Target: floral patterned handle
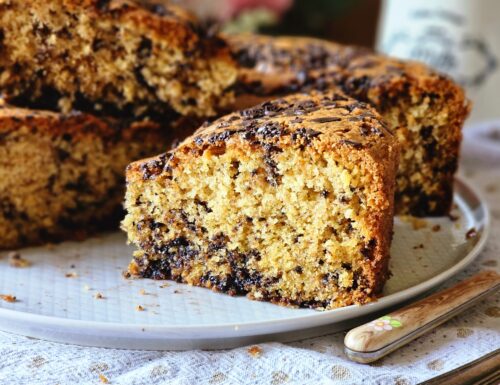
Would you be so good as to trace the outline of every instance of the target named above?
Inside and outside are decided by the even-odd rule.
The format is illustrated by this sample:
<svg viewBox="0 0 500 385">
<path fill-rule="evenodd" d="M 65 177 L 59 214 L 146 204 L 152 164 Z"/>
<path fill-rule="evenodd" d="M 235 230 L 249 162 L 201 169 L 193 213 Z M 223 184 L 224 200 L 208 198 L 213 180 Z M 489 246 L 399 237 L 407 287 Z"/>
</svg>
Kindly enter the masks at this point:
<svg viewBox="0 0 500 385">
<path fill-rule="evenodd" d="M 365 363 L 373 362 L 404 345 L 442 323 L 500 288 L 500 275 L 492 271 L 484 271 L 467 280 L 461 282 L 453 287 L 437 293 L 380 318 L 356 328 L 347 333 L 344 341 L 346 355 L 354 361 Z"/>
</svg>

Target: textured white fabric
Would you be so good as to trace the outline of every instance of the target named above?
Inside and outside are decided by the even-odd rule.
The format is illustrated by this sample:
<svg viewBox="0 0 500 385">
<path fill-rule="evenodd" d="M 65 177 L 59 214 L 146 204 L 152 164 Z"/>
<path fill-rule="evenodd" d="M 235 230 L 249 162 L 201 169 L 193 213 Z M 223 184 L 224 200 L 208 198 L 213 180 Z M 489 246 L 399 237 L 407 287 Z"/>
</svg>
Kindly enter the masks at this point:
<svg viewBox="0 0 500 385">
<path fill-rule="evenodd" d="M 351 362 L 342 354 L 344 332 L 287 344 L 273 343 L 259 344 L 262 351 L 258 358 L 248 353 L 248 347 L 225 351 L 154 352 L 90 348 L 57 344 L 0 332 L 0 384 L 99 384 L 107 381 L 111 384 L 176 384 L 181 385 L 224 384 L 396 384 L 400 385 L 415 384 L 446 372 L 482 356 L 500 347 L 500 295 L 490 298 L 379 362 L 371 365 L 362 365 Z M 499 271 L 500 247 L 500 166 L 494 162 L 485 162 L 483 153 L 480 160 L 473 161 L 470 152 L 460 172 L 482 191 L 490 205 L 493 218 L 493 230 L 487 247 L 479 259 L 463 273 L 446 283 L 448 286 L 480 270 L 491 269 Z"/>
</svg>

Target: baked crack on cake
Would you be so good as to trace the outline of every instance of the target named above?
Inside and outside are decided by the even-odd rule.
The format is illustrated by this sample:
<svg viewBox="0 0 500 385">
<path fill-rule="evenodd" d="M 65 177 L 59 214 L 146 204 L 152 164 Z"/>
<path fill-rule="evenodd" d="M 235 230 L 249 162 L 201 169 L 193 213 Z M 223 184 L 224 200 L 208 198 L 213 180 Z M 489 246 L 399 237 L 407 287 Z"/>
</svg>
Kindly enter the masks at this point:
<svg viewBox="0 0 500 385">
<path fill-rule="evenodd" d="M 382 115 L 401 143 L 401 158 L 398 172 L 395 205 L 397 213 L 419 216 L 437 216 L 449 214 L 453 197 L 453 178 L 457 168 L 462 127 L 471 107 L 461 88 L 449 78 L 418 62 L 400 60 L 373 53 L 366 49 L 346 46 L 318 39 L 295 37 L 275 37 L 244 35 L 226 36 L 234 56 L 241 67 L 237 89 L 236 107 L 240 108 L 295 92 L 314 89 L 323 90 L 337 87 L 350 96 L 370 104 Z"/>
<path fill-rule="evenodd" d="M 225 116 L 203 127 L 169 153 L 132 163 L 127 169 L 126 216 L 122 224 L 130 242 L 138 247 L 128 271 L 134 276 L 158 279 L 171 279 L 232 294 L 247 294 L 250 298 L 288 305 L 326 309 L 369 302 L 380 292 L 388 275 L 389 250 L 392 234 L 394 186 L 399 148 L 397 141 L 376 111 L 367 105 L 336 92 L 313 93 L 285 97 Z"/>
<path fill-rule="evenodd" d="M 26 109 L 1 104 L 0 109 L 0 249 L 23 247 L 27 245 L 70 239 L 79 239 L 96 231 L 116 226 L 123 217 L 122 202 L 125 188 L 124 171 L 128 163 L 146 156 L 150 156 L 164 150 L 175 136 L 175 131 L 153 122 L 119 120 L 112 118 L 98 118 L 92 115 L 76 112 L 64 114 L 47 111 Z"/>
<path fill-rule="evenodd" d="M 66 113 L 74 109 L 97 114 L 102 110 L 108 116 L 112 112 L 120 116 L 171 115 L 175 112 L 184 115 L 210 116 L 233 100 L 231 88 L 236 76 L 236 69 L 225 43 L 215 34 L 203 26 L 190 14 L 174 5 L 128 0 L 10 0 L 0 2 L 0 88 L 4 97 L 12 104 L 51 103 L 50 108 Z"/>
</svg>

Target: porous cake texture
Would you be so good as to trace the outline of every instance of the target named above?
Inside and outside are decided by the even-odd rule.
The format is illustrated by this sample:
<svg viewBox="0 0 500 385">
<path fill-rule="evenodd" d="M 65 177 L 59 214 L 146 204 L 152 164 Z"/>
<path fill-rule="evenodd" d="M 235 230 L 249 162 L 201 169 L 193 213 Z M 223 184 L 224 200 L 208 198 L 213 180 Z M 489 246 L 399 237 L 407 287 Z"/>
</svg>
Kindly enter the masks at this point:
<svg viewBox="0 0 500 385">
<path fill-rule="evenodd" d="M 235 58 L 241 67 L 237 89 L 238 93 L 236 106 L 240 108 L 294 92 L 315 89 L 321 90 L 338 87 L 350 96 L 370 104 L 383 116 L 401 144 L 401 158 L 398 171 L 395 204 L 397 213 L 419 216 L 436 216 L 448 214 L 451 206 L 453 193 L 453 177 L 457 168 L 462 126 L 469 112 L 470 106 L 461 88 L 447 77 L 418 62 L 399 60 L 370 52 L 365 49 L 344 46 L 331 42 L 307 38 L 238 35 L 227 37 Z"/>
<path fill-rule="evenodd" d="M 0 108 L 0 249 L 11 248 L 66 239 L 79 239 L 94 231 L 117 225 L 123 215 L 122 203 L 125 186 L 124 171 L 127 164 L 134 160 L 157 153 L 167 147 L 174 131 L 152 122 L 137 122 L 103 118 L 77 112 L 63 114 L 46 111 L 18 108 L 2 104 Z"/>
<path fill-rule="evenodd" d="M 187 12 L 173 5 L 127 0 L 9 0 L 0 2 L 0 88 L 4 97 L 13 104 L 34 105 L 67 113 L 74 109 L 106 115 L 169 116 L 179 113 L 184 115 L 210 116 L 232 100 L 231 86 L 236 76 L 236 69 L 226 45 L 219 37 L 203 27 Z"/>
<path fill-rule="evenodd" d="M 138 247 L 129 268 L 130 275 L 158 279 L 171 279 L 232 294 L 247 294 L 250 298 L 297 306 L 326 309 L 369 302 L 379 293 L 388 275 L 389 248 L 392 235 L 394 187 L 399 145 L 377 112 L 366 104 L 347 97 L 337 92 L 329 91 L 324 93 L 298 94 L 278 99 L 228 115 L 200 129 L 170 153 L 132 163 L 127 170 L 126 217 L 122 223 L 130 241 Z"/>
</svg>

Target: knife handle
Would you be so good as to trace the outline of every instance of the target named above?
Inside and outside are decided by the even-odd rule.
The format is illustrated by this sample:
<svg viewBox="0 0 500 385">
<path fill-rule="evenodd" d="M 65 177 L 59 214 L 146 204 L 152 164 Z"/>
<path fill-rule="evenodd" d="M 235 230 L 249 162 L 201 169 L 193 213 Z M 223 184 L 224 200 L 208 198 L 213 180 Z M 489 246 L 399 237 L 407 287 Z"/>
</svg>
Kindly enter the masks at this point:
<svg viewBox="0 0 500 385">
<path fill-rule="evenodd" d="M 484 271 L 448 289 L 439 292 L 361 326 L 355 328 L 348 332 L 344 341 L 346 355 L 352 360 L 362 363 L 369 363 L 379 359 L 441 324 L 500 288 L 500 275 L 492 271 Z"/>
</svg>

